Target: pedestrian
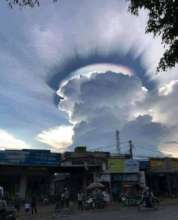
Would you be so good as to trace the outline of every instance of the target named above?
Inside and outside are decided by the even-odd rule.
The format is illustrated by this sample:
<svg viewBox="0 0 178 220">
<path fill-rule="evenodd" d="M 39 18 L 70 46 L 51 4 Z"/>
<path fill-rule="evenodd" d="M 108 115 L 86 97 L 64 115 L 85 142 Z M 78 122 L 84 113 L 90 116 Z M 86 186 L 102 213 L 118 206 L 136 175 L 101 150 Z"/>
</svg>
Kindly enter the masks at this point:
<svg viewBox="0 0 178 220">
<path fill-rule="evenodd" d="M 65 204 L 65 201 L 63 200 L 65 200 L 64 196 L 65 198 L 64 193 L 63 191 L 60 196 L 61 206 L 61 208 L 64 208 Z"/>
<path fill-rule="evenodd" d="M 104 189 L 102 193 L 103 195 L 103 199 L 106 205 L 108 205 L 110 203 L 111 199 L 109 193 L 105 190 Z"/>
<path fill-rule="evenodd" d="M 31 202 L 31 206 L 32 216 L 34 213 L 37 214 L 37 203 L 36 196 L 33 195 L 32 198 Z"/>
<path fill-rule="evenodd" d="M 20 209 L 21 201 L 18 195 L 16 195 L 14 202 L 14 206 L 15 208 L 18 213 L 20 212 Z"/>
<path fill-rule="evenodd" d="M 65 188 L 64 191 L 64 203 L 66 208 L 69 208 L 69 198 L 70 196 L 68 188 Z"/>
<path fill-rule="evenodd" d="M 31 206 L 30 205 L 29 201 L 26 200 L 24 206 L 25 212 L 27 215 L 30 211 Z"/>
<path fill-rule="evenodd" d="M 83 210 L 83 199 L 84 195 L 83 195 L 82 191 L 79 191 L 77 195 L 78 207 L 79 210 Z"/>
</svg>

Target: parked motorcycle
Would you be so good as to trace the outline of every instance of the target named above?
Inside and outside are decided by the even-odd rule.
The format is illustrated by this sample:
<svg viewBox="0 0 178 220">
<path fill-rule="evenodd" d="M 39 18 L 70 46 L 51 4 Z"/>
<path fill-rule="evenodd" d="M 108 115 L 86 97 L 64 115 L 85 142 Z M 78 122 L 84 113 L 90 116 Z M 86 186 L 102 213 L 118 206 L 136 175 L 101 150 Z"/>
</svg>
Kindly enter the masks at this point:
<svg viewBox="0 0 178 220">
<path fill-rule="evenodd" d="M 154 210 L 158 210 L 159 208 L 160 202 L 158 198 L 156 197 L 154 197 L 150 199 L 150 202 L 149 200 L 147 201 L 143 199 L 141 200 L 138 206 L 138 209 L 139 211 L 147 209 Z"/>
<path fill-rule="evenodd" d="M 106 205 L 105 201 L 102 199 L 99 199 L 95 200 L 95 208 L 100 209 L 104 209 Z"/>
<path fill-rule="evenodd" d="M 135 206 L 139 205 L 141 201 L 141 197 L 139 196 L 128 196 L 123 194 L 122 196 L 121 194 L 120 200 L 121 204 L 123 204 L 125 206 Z"/>
<path fill-rule="evenodd" d="M 85 210 L 90 210 L 95 208 L 95 203 L 93 198 L 91 197 L 89 197 L 83 202 L 83 206 Z"/>
<path fill-rule="evenodd" d="M 14 212 L 14 210 L 3 210 L 5 211 L 0 211 L 0 220 L 16 220 L 15 210 Z"/>
<path fill-rule="evenodd" d="M 16 212 L 14 208 L 7 205 L 6 201 L 4 199 L 0 199 L 0 220 L 16 220 Z"/>
</svg>

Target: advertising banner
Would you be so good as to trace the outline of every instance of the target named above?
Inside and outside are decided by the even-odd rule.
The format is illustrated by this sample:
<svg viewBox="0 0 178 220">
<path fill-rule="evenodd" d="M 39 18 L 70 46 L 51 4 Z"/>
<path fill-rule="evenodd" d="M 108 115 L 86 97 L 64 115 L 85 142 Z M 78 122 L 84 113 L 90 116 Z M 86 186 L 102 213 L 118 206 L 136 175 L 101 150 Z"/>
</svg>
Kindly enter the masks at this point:
<svg viewBox="0 0 178 220">
<path fill-rule="evenodd" d="M 129 159 L 126 160 L 122 159 L 109 159 L 108 162 L 108 168 L 109 172 L 114 173 L 135 173 L 139 172 L 139 162 L 137 160 Z"/>
<path fill-rule="evenodd" d="M 111 177 L 110 174 L 102 174 L 99 176 L 95 177 L 95 181 L 98 182 L 110 182 L 111 181 Z"/>
<path fill-rule="evenodd" d="M 60 154 L 54 153 L 49 152 L 51 151 L 43 150 L 6 150 L 4 151 L 0 151 L 0 165 L 25 166 L 58 166 L 60 162 Z"/>
<path fill-rule="evenodd" d="M 124 160 L 120 159 L 109 159 L 108 162 L 108 168 L 111 173 L 118 173 L 116 172 L 120 173 L 124 172 Z"/>
<path fill-rule="evenodd" d="M 135 173 L 139 172 L 139 162 L 136 160 L 131 159 L 129 160 L 125 160 L 124 163 L 124 172 L 129 173 Z"/>
<path fill-rule="evenodd" d="M 150 162 L 150 170 L 153 172 L 177 172 L 178 170 L 178 159 L 172 158 L 163 158 L 161 159 L 151 159 Z"/>
</svg>

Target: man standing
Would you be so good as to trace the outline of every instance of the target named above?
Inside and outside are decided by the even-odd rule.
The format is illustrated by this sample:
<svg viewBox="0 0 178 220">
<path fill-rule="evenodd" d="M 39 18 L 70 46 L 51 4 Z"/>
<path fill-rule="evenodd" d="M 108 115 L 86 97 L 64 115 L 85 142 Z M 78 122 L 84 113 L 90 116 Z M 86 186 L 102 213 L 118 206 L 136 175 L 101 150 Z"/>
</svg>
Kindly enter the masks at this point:
<svg viewBox="0 0 178 220">
<path fill-rule="evenodd" d="M 79 210 L 83 210 L 83 194 L 80 190 L 77 195 L 78 207 Z"/>
<path fill-rule="evenodd" d="M 32 197 L 31 204 L 32 216 L 34 213 L 37 214 L 37 204 L 36 197 L 33 195 Z"/>
<path fill-rule="evenodd" d="M 69 208 L 69 198 L 70 196 L 69 191 L 66 187 L 64 190 L 64 199 L 65 207 L 68 208 Z"/>
</svg>

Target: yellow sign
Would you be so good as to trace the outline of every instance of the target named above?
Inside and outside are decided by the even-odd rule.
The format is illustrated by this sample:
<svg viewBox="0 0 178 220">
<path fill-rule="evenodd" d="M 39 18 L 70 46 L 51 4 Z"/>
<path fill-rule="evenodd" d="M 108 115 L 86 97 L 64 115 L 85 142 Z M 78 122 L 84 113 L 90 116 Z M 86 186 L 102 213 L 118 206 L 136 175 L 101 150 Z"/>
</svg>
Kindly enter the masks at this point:
<svg viewBox="0 0 178 220">
<path fill-rule="evenodd" d="M 108 168 L 110 172 L 119 172 L 117 173 L 121 172 L 124 172 L 124 160 L 120 159 L 109 159 L 108 162 Z"/>
<path fill-rule="evenodd" d="M 165 167 L 165 161 L 162 159 L 151 159 L 150 162 L 150 167 L 153 168 L 161 168 Z"/>
<path fill-rule="evenodd" d="M 164 159 L 151 159 L 150 162 L 150 167 L 152 171 L 167 172 L 173 172 L 178 171 L 178 160 L 176 159 L 170 158 L 166 158 Z"/>
<path fill-rule="evenodd" d="M 174 158 L 176 159 L 172 159 L 170 163 L 169 169 L 172 171 L 178 171 L 178 159 Z"/>
</svg>

